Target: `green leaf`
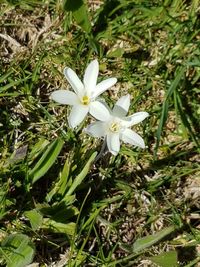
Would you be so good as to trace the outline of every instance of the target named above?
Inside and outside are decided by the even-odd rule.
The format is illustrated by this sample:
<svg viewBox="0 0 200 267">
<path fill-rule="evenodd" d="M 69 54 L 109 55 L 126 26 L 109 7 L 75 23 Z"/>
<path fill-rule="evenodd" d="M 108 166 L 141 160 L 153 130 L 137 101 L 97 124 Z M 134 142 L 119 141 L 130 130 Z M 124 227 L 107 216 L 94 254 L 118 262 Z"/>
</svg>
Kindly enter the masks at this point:
<svg viewBox="0 0 200 267">
<path fill-rule="evenodd" d="M 54 220 L 46 218 L 43 221 L 42 229 L 47 229 L 52 232 L 57 233 L 63 233 L 70 236 L 74 235 L 76 227 L 76 224 L 72 222 L 68 223 L 64 223 L 58 222 Z"/>
<path fill-rule="evenodd" d="M 65 192 L 67 183 L 69 178 L 70 169 L 71 165 L 69 159 L 67 158 L 61 174 L 59 186 L 58 194 L 61 194 L 63 196 Z"/>
<path fill-rule="evenodd" d="M 13 88 L 18 85 L 21 84 L 31 78 L 31 76 L 27 76 L 26 78 L 17 80 L 16 81 L 12 80 L 11 82 L 6 84 L 6 85 L 1 87 L 0 89 L 0 93 L 4 92 L 11 88 Z"/>
<path fill-rule="evenodd" d="M 159 255 L 149 258 L 153 263 L 155 263 L 161 267 L 176 267 L 178 266 L 177 257 L 177 252 L 175 251 L 168 251 L 170 252 L 165 252 Z"/>
<path fill-rule="evenodd" d="M 66 190 L 67 185 L 69 176 L 70 169 L 70 165 L 71 165 L 68 158 L 67 158 L 61 174 L 59 178 L 58 182 L 56 182 L 51 191 L 47 194 L 46 199 L 49 203 L 54 195 L 58 195 L 62 197 L 63 197 Z"/>
<path fill-rule="evenodd" d="M 59 222 L 66 223 L 70 218 L 75 216 L 79 213 L 78 209 L 74 206 L 69 206 L 67 205 L 69 204 L 62 201 L 53 205 L 43 205 L 40 207 L 38 207 L 41 214 L 43 214 L 44 217 L 47 217 Z M 70 195 L 69 197 L 71 197 Z M 73 197 L 74 199 L 74 196 Z"/>
<path fill-rule="evenodd" d="M 2 255 L 6 255 L 5 259 L 7 262 L 7 267 L 21 267 L 26 266 L 32 262 L 34 256 L 35 250 L 33 243 L 30 240 L 28 236 L 21 234 L 12 234 L 5 238 L 2 243 L 1 247 L 3 251 Z"/>
<path fill-rule="evenodd" d="M 174 94 L 176 106 L 178 110 L 183 124 L 186 129 L 187 129 L 191 136 L 194 142 L 196 143 L 197 147 L 199 146 L 198 139 L 195 134 L 195 132 L 193 132 L 192 126 L 190 122 L 190 118 L 192 117 L 192 114 L 187 114 L 187 112 L 185 112 L 182 101 L 181 96 L 179 93 L 180 92 L 175 92 Z"/>
<path fill-rule="evenodd" d="M 23 214 L 29 219 L 31 226 L 33 230 L 34 231 L 38 229 L 39 229 L 42 224 L 43 217 L 35 208 L 34 210 L 28 211 L 27 211 Z"/>
<path fill-rule="evenodd" d="M 75 190 L 81 183 L 84 179 L 88 173 L 90 169 L 90 167 L 95 158 L 97 154 L 97 152 L 94 152 L 91 156 L 86 164 L 80 174 L 76 177 L 71 186 L 66 194 L 66 196 L 72 195 Z"/>
<path fill-rule="evenodd" d="M 156 135 L 157 139 L 156 144 L 155 151 L 156 153 L 160 142 L 162 131 L 167 120 L 168 114 L 169 102 L 170 98 L 174 92 L 177 88 L 179 84 L 180 81 L 184 75 L 185 67 L 184 67 L 180 69 L 174 80 L 171 84 L 166 94 L 166 96 L 163 104 L 162 109 L 161 115 L 158 127 Z"/>
<path fill-rule="evenodd" d="M 124 49 L 119 47 L 120 48 L 116 48 L 115 50 L 110 51 L 107 53 L 107 57 L 112 58 L 117 58 L 122 57 L 124 53 Z"/>
<path fill-rule="evenodd" d="M 4 82 L 13 72 L 13 70 L 9 71 L 9 72 L 5 74 L 0 76 L 0 83 Z"/>
<path fill-rule="evenodd" d="M 153 235 L 147 236 L 143 238 L 136 240 L 136 241 L 133 245 L 132 249 L 134 253 L 137 253 L 149 247 L 150 247 L 155 244 L 162 240 L 163 238 L 172 233 L 175 229 L 172 225 L 171 227 L 168 227 L 160 231 Z"/>
<path fill-rule="evenodd" d="M 37 163 L 33 169 L 29 171 L 28 175 L 29 181 L 33 184 L 44 175 L 47 173 L 47 172 L 55 162 L 63 146 L 64 142 L 64 141 L 58 138 L 50 144 L 46 151 Z"/>
<path fill-rule="evenodd" d="M 28 156 L 29 160 L 32 162 L 43 152 L 45 151 L 47 146 L 49 143 L 49 141 L 43 138 L 41 138 L 33 147 L 31 151 Z"/>
<path fill-rule="evenodd" d="M 71 11 L 73 15 L 73 16 L 77 23 L 85 32 L 90 33 L 91 31 L 91 25 L 88 14 L 88 9 L 86 4 L 85 1 L 81 0 L 75 0 L 77 1 L 71 0 L 66 0 L 64 5 L 64 9 L 67 11 Z"/>
</svg>

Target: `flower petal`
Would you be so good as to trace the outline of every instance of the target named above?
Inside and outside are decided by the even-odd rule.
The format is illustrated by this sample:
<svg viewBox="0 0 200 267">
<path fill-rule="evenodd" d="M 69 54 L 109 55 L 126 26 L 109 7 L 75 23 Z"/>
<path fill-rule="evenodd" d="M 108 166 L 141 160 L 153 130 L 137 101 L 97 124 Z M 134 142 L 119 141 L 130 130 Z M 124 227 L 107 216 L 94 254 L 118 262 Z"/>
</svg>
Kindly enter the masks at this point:
<svg viewBox="0 0 200 267">
<path fill-rule="evenodd" d="M 96 98 L 98 96 L 108 89 L 109 88 L 113 86 L 117 81 L 117 79 L 115 78 L 110 78 L 105 80 L 104 80 L 98 84 L 97 84 L 95 89 L 93 91 L 92 97 Z"/>
<path fill-rule="evenodd" d="M 66 78 L 72 87 L 76 94 L 80 97 L 82 97 L 83 96 L 85 92 L 84 91 L 84 86 L 83 84 L 75 72 L 70 68 L 65 68 L 64 70 L 64 74 Z"/>
<path fill-rule="evenodd" d="M 94 101 L 90 103 L 90 106 L 89 111 L 92 116 L 96 119 L 102 121 L 108 121 L 111 117 L 109 109 L 102 103 L 99 101 Z"/>
<path fill-rule="evenodd" d="M 83 121 L 86 116 L 88 112 L 89 108 L 88 106 L 80 105 L 74 105 L 72 109 L 70 115 L 68 119 L 69 125 L 71 128 L 75 128 L 77 126 Z"/>
<path fill-rule="evenodd" d="M 89 94 L 93 91 L 94 91 L 95 87 L 96 87 L 97 79 L 99 71 L 99 65 L 97 60 L 93 60 L 87 67 L 85 71 L 83 82 L 86 90 Z"/>
<path fill-rule="evenodd" d="M 123 131 L 120 138 L 123 142 L 128 143 L 132 145 L 137 146 L 143 148 L 145 148 L 145 144 L 143 138 L 139 135 L 130 129 L 127 129 Z"/>
<path fill-rule="evenodd" d="M 57 102 L 61 104 L 72 105 L 76 105 L 78 103 L 78 99 L 77 95 L 73 92 L 65 90 L 61 90 L 63 89 L 59 90 L 58 90 L 51 93 L 50 98 Z"/>
<path fill-rule="evenodd" d="M 85 132 L 89 134 L 90 135 L 95 136 L 93 137 L 98 137 L 98 138 L 102 137 L 106 135 L 105 124 L 106 123 L 98 121 L 96 122 L 95 122 L 89 125 L 85 130 Z"/>
<path fill-rule="evenodd" d="M 122 96 L 116 103 L 113 109 L 113 115 L 118 117 L 122 117 L 126 116 L 126 115 L 128 112 L 130 104 L 130 96 L 129 94 L 125 96 Z"/>
<path fill-rule="evenodd" d="M 109 132 L 107 135 L 107 145 L 108 149 L 113 155 L 117 155 L 120 149 L 120 146 L 119 133 L 113 133 Z"/>
<path fill-rule="evenodd" d="M 125 118 L 127 119 L 123 121 L 124 126 L 126 127 L 130 127 L 141 122 L 150 115 L 146 112 L 136 112 L 138 113 L 134 113 L 134 114 Z"/>
</svg>

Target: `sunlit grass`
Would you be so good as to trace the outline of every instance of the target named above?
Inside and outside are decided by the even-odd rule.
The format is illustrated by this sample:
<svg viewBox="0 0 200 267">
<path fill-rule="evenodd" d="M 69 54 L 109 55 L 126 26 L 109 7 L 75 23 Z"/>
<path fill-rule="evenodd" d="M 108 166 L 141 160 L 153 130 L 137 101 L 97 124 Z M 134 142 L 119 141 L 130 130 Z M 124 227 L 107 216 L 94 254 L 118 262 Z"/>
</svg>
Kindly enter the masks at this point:
<svg viewBox="0 0 200 267">
<path fill-rule="evenodd" d="M 200 259 L 199 244 L 200 171 L 199 158 L 199 95 L 200 89 L 199 0 L 187 1 L 88 1 L 88 5 L 76 6 L 60 1 L 2 1 L 0 8 L 0 151 L 1 155 L 0 168 L 0 218 L 1 266 L 25 266 L 32 262 L 50 266 L 54 263 L 60 266 L 152 266 L 197 266 Z M 71 89 L 63 74 L 64 67 L 71 67 L 81 78 L 88 63 L 96 57 L 100 64 L 100 81 L 108 77 L 118 77 L 118 83 L 103 95 L 110 108 L 122 96 L 129 93 L 131 97 L 130 114 L 140 111 L 146 111 L 151 115 L 135 130 L 145 139 L 146 149 L 142 150 L 123 144 L 119 154 L 115 157 L 108 153 L 104 153 L 96 162 L 95 157 L 100 151 L 104 141 L 87 136 L 81 129 L 88 125 L 86 121 L 74 131 L 68 127 L 67 120 L 71 108 L 58 105 L 49 99 L 50 93 L 58 89 Z"/>
</svg>

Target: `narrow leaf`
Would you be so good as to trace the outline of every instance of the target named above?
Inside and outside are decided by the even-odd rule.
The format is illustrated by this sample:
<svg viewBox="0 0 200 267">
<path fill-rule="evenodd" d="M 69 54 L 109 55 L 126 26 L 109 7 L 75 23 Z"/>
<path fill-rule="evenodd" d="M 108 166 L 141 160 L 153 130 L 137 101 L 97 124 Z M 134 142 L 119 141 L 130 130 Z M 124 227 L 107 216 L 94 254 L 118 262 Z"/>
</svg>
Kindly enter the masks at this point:
<svg viewBox="0 0 200 267">
<path fill-rule="evenodd" d="M 51 190 L 47 195 L 46 198 L 47 202 L 50 202 L 53 196 L 56 195 L 63 197 L 64 194 L 66 190 L 67 186 L 68 180 L 70 169 L 70 163 L 68 158 L 67 158 L 61 174 L 59 177 L 59 180 L 54 184 L 52 189 Z"/>
<path fill-rule="evenodd" d="M 58 138 L 50 144 L 46 151 L 41 158 L 36 164 L 34 168 L 33 169 L 29 171 L 28 178 L 29 176 L 29 182 L 30 180 L 32 184 L 34 183 L 44 175 L 45 175 L 50 168 L 55 162 L 63 146 L 64 142 L 64 141 Z"/>
<path fill-rule="evenodd" d="M 49 141 L 43 138 L 41 138 L 33 147 L 28 156 L 28 157 L 31 162 L 32 163 L 42 152 L 43 154 L 45 150 L 46 152 L 46 148 L 49 143 Z"/>
<path fill-rule="evenodd" d="M 74 235 L 76 227 L 76 224 L 72 222 L 68 223 L 61 223 L 51 219 L 49 219 L 45 218 L 43 223 L 42 228 L 47 229 L 52 232 L 57 233 L 63 233 L 70 236 Z"/>
<path fill-rule="evenodd" d="M 162 110 L 158 127 L 156 135 L 157 139 L 156 144 L 155 151 L 156 153 L 160 142 L 162 131 L 167 120 L 168 114 L 168 110 L 170 98 L 175 90 L 176 90 L 182 77 L 183 77 L 185 69 L 185 67 L 184 67 L 180 69 L 177 75 L 174 80 L 171 84 L 166 94 L 166 95 L 162 108 Z"/>
<path fill-rule="evenodd" d="M 165 237 L 174 231 L 176 229 L 172 226 L 170 227 L 168 227 L 160 231 L 153 235 L 147 236 L 143 238 L 136 240 L 136 241 L 133 245 L 133 251 L 134 253 L 138 253 L 140 251 L 152 246 L 160 241 Z"/>
<path fill-rule="evenodd" d="M 186 129 L 187 129 L 191 136 L 194 142 L 196 143 L 197 147 L 199 146 L 198 141 L 198 139 L 196 137 L 194 131 L 193 133 L 192 125 L 190 123 L 189 118 L 191 118 L 192 114 L 187 114 L 184 110 L 181 97 L 179 93 L 177 91 L 175 95 L 175 96 L 177 100 L 177 107 L 183 124 Z"/>
<path fill-rule="evenodd" d="M 27 78 L 16 80 L 18 81 L 12 81 L 4 86 L 3 85 L 0 89 L 0 93 L 4 92 L 12 87 L 13 89 L 13 87 L 23 83 L 23 82 L 28 80 L 29 78 L 30 80 L 30 76 L 25 77 Z"/>
<path fill-rule="evenodd" d="M 68 196 L 72 194 L 75 190 L 81 183 L 84 179 L 88 173 L 90 169 L 90 167 L 95 158 L 97 154 L 97 152 L 94 152 L 91 156 L 81 172 L 75 179 L 73 182 L 66 195 Z"/>
<path fill-rule="evenodd" d="M 7 73 L 1 76 L 0 77 L 0 83 L 1 83 L 7 80 L 7 79 L 13 72 L 13 70 L 12 70 Z"/>
</svg>

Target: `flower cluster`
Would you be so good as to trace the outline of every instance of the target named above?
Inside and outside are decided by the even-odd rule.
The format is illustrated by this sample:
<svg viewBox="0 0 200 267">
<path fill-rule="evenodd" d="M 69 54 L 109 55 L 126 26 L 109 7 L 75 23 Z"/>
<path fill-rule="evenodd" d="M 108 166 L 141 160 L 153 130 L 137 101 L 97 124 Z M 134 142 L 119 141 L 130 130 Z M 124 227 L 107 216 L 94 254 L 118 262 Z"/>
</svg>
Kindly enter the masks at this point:
<svg viewBox="0 0 200 267">
<path fill-rule="evenodd" d="M 97 84 L 97 80 L 99 71 L 99 65 L 97 60 L 93 60 L 87 67 L 84 74 L 83 83 L 79 78 L 75 72 L 70 68 L 64 68 L 64 74 L 74 91 L 74 92 L 66 90 L 59 90 L 55 91 L 51 94 L 51 98 L 55 101 L 61 104 L 71 105 L 72 109 L 68 119 L 69 127 L 74 128 L 80 124 L 86 117 L 88 113 L 94 117 L 97 121 L 87 126 L 86 133 L 95 137 L 102 138 L 102 137 L 106 139 L 108 149 L 113 155 L 117 155 L 120 149 L 120 140 L 126 143 L 143 148 L 145 147 L 144 141 L 140 135 L 130 129 L 130 127 L 144 120 L 148 116 L 148 112 L 138 112 L 130 116 L 126 116 L 128 112 L 130 104 L 130 95 L 122 96 L 116 103 L 112 111 L 104 102 L 97 99 L 101 94 L 117 82 L 117 78 L 109 78 Z"/>
</svg>

